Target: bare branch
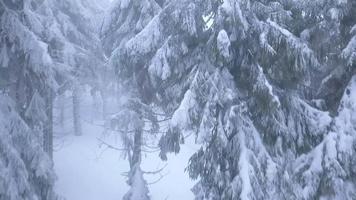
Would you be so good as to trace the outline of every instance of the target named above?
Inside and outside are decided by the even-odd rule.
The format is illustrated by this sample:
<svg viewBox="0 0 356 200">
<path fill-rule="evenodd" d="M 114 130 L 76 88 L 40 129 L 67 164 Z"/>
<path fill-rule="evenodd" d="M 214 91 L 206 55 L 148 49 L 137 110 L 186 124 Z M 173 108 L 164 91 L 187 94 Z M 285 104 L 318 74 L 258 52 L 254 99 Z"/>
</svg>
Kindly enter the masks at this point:
<svg viewBox="0 0 356 200">
<path fill-rule="evenodd" d="M 157 174 L 163 171 L 167 166 L 167 163 L 165 166 L 155 171 L 141 171 L 145 174 Z"/>
<path fill-rule="evenodd" d="M 159 149 L 155 150 L 146 150 L 142 149 L 141 151 L 147 153 L 155 153 L 161 151 Z"/>
<path fill-rule="evenodd" d="M 153 123 L 160 123 L 168 121 L 172 119 L 172 117 L 168 117 L 160 120 L 143 120 L 144 122 Z"/>
<path fill-rule="evenodd" d="M 102 144 L 111 149 L 119 151 L 127 151 L 127 149 L 122 149 L 114 146 L 110 144 L 109 144 L 101 139 L 99 138 L 96 139 L 101 142 L 101 146 Z"/>
<path fill-rule="evenodd" d="M 160 174 L 160 177 L 156 180 L 152 182 L 146 184 L 148 185 L 152 185 L 157 183 L 165 177 L 168 173 L 167 173 L 163 175 Z"/>
<path fill-rule="evenodd" d="M 151 146 L 147 144 L 144 144 L 143 146 L 148 148 L 151 149 L 155 149 L 156 150 L 160 148 L 157 146 Z"/>
</svg>

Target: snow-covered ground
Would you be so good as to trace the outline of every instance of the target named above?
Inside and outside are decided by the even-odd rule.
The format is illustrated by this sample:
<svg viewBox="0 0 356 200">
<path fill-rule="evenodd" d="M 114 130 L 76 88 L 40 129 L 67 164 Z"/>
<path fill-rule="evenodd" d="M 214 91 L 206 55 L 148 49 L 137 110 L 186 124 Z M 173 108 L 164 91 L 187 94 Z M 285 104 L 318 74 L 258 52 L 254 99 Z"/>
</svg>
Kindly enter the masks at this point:
<svg viewBox="0 0 356 200">
<path fill-rule="evenodd" d="M 55 168 L 58 178 L 56 185 L 56 192 L 68 200 L 120 200 L 128 190 L 126 182 L 126 177 L 122 175 L 129 170 L 128 162 L 123 157 L 119 151 L 108 148 L 97 139 L 100 138 L 108 143 L 116 146 L 120 146 L 119 136 L 103 134 L 103 122 L 99 120 L 92 120 L 91 114 L 90 102 L 85 102 L 87 106 L 83 107 L 83 135 L 78 137 L 73 134 L 70 127 L 62 129 L 57 126 L 55 133 L 55 151 L 54 156 Z M 145 154 L 143 158 L 142 170 L 147 171 L 155 171 L 167 165 L 162 172 L 164 176 L 159 182 L 149 185 L 150 193 L 153 200 L 188 200 L 193 199 L 193 193 L 189 190 L 194 186 L 194 181 L 190 180 L 185 170 L 190 156 L 195 152 L 197 148 L 193 143 L 187 140 L 187 144 L 183 146 L 180 154 L 176 155 L 170 155 L 167 163 L 161 161 L 158 157 L 158 152 Z M 152 183 L 161 177 L 157 174 L 155 175 L 145 175 L 147 182 Z"/>
</svg>

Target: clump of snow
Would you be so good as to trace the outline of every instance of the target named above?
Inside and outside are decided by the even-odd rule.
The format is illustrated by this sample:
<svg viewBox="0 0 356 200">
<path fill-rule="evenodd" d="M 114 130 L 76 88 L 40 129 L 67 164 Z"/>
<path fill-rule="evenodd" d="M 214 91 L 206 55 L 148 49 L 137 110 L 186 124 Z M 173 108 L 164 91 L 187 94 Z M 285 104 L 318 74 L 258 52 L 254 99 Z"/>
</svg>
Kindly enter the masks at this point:
<svg viewBox="0 0 356 200">
<path fill-rule="evenodd" d="M 171 70 L 167 59 L 167 55 L 168 57 L 171 55 L 171 51 L 168 44 L 168 40 L 167 40 L 164 45 L 160 48 L 152 59 L 150 66 L 149 65 L 148 70 L 149 72 L 152 77 L 158 77 L 162 80 L 166 80 L 171 74 Z"/>
<path fill-rule="evenodd" d="M 183 99 L 180 105 L 176 111 L 174 113 L 170 122 L 172 126 L 179 126 L 183 128 L 185 128 L 190 122 L 189 112 L 195 105 L 196 104 L 195 97 L 194 93 L 189 89 L 185 94 Z"/>
<path fill-rule="evenodd" d="M 262 32 L 260 35 L 260 45 L 268 52 L 272 55 L 275 55 L 277 53 L 273 48 L 272 46 L 268 44 L 267 37 L 267 32 Z"/>
<path fill-rule="evenodd" d="M 337 130 L 338 130 L 345 133 L 346 134 L 354 134 L 356 130 L 356 101 L 355 103 L 356 97 L 356 76 L 353 76 L 348 86 L 345 90 L 344 94 L 341 101 L 338 115 L 336 119 L 335 125 L 337 126 Z"/>
<path fill-rule="evenodd" d="M 205 31 L 210 29 L 213 25 L 215 20 L 214 15 L 214 13 L 212 12 L 207 15 L 204 15 L 203 17 L 204 23 L 205 21 L 205 25 L 204 29 Z"/>
<path fill-rule="evenodd" d="M 224 0 L 222 6 L 221 4 L 221 9 L 228 15 L 234 15 L 236 13 L 240 23 L 241 23 L 245 31 L 246 30 L 249 28 L 249 24 L 246 19 L 243 15 L 240 5 L 240 1 L 238 1 Z"/>
<path fill-rule="evenodd" d="M 254 90 L 257 91 L 257 90 L 262 88 L 262 90 L 268 89 L 267 90 L 267 92 L 270 97 L 271 97 L 272 101 L 273 102 L 279 107 L 281 104 L 278 96 L 274 94 L 272 85 L 271 85 L 267 79 L 267 78 L 264 73 L 262 68 L 259 64 L 258 67 L 258 74 L 257 83 L 258 84 L 254 85 Z"/>
<path fill-rule="evenodd" d="M 155 16 L 150 22 L 142 31 L 133 38 L 128 41 L 125 46 L 129 54 L 130 55 L 135 56 L 144 55 L 148 53 L 152 52 L 152 50 L 156 48 L 157 45 L 161 39 L 160 25 L 158 16 Z"/>
<path fill-rule="evenodd" d="M 346 47 L 342 52 L 342 54 L 341 54 L 343 58 L 348 59 L 348 64 L 351 66 L 355 61 L 356 63 L 356 34 L 350 41 Z M 352 30 L 356 30 L 356 25 L 355 25 Z"/>
<path fill-rule="evenodd" d="M 217 47 L 221 55 L 225 58 L 229 58 L 230 56 L 229 50 L 231 45 L 229 37 L 226 31 L 225 30 L 221 30 L 218 34 L 217 39 Z"/>
<path fill-rule="evenodd" d="M 233 9 L 230 3 L 230 0 L 224 0 L 222 6 L 221 4 L 221 9 L 227 13 L 230 14 L 233 12 Z"/>
<path fill-rule="evenodd" d="M 329 13 L 332 19 L 334 20 L 338 20 L 340 15 L 340 11 L 336 8 L 331 8 L 329 11 Z"/>
</svg>

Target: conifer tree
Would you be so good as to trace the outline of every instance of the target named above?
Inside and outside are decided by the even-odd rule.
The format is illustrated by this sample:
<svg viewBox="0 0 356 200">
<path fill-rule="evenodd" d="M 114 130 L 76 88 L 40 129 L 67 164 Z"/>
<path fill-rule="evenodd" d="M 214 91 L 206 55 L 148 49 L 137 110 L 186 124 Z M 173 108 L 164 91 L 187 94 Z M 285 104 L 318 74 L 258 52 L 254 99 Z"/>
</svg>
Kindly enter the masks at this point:
<svg viewBox="0 0 356 200">
<path fill-rule="evenodd" d="M 142 150 L 144 143 L 144 138 L 154 134 L 156 126 L 157 116 L 154 116 L 148 102 L 143 99 L 142 90 L 141 86 L 146 87 L 136 81 L 140 80 L 147 84 L 145 77 L 128 77 L 124 80 L 125 74 L 117 71 L 121 70 L 116 63 L 116 59 L 122 59 L 122 57 L 117 57 L 122 51 L 126 43 L 147 26 L 150 22 L 159 12 L 161 8 L 154 0 L 133 1 L 131 0 L 120 0 L 113 2 L 113 6 L 103 24 L 101 35 L 105 51 L 108 56 L 111 56 L 110 61 L 110 68 L 115 69 L 119 78 L 115 79 L 124 82 L 120 85 L 126 89 L 122 91 L 122 95 L 126 95 L 128 99 L 122 106 L 128 109 L 124 109 L 117 114 L 111 117 L 111 126 L 115 131 L 119 132 L 124 143 L 126 155 L 130 165 L 130 169 L 127 182 L 130 187 L 130 189 L 123 198 L 125 200 L 146 200 L 150 199 L 148 188 L 143 176 L 143 172 L 141 168 Z M 144 126 L 148 123 L 152 126 L 152 130 L 144 130 Z"/>
</svg>

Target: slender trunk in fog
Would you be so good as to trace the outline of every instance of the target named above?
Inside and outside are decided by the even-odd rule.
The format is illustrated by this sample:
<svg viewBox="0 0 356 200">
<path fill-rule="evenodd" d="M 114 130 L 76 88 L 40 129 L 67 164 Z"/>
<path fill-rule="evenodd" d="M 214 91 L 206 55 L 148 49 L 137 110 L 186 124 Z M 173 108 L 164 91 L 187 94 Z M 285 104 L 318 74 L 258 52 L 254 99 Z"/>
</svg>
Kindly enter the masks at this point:
<svg viewBox="0 0 356 200">
<path fill-rule="evenodd" d="M 134 138 L 134 143 L 132 157 L 130 164 L 131 170 L 135 167 L 136 167 L 140 166 L 141 160 L 141 155 L 142 137 L 142 130 L 139 129 L 135 131 Z"/>
<path fill-rule="evenodd" d="M 108 115 L 108 99 L 107 101 L 108 96 L 106 90 L 106 88 L 105 88 L 101 90 L 101 94 L 103 106 L 103 118 L 106 122 Z"/>
<path fill-rule="evenodd" d="M 46 113 L 47 117 L 47 121 L 44 126 L 44 138 L 43 142 L 44 147 L 44 151 L 47 152 L 50 157 L 53 158 L 53 92 L 49 87 L 47 90 L 47 94 L 45 98 Z"/>
<path fill-rule="evenodd" d="M 108 118 L 108 105 L 106 89 L 103 85 L 100 90 L 100 95 L 102 99 L 102 117 L 104 121 L 104 134 L 108 133 L 106 132 L 110 129 L 109 125 L 110 127 L 110 122 Z"/>
<path fill-rule="evenodd" d="M 60 112 L 59 121 L 61 127 L 64 127 L 65 111 L 65 98 L 64 94 L 61 94 L 58 98 L 59 103 L 59 107 L 60 111 L 58 112 Z"/>
<path fill-rule="evenodd" d="M 73 95 L 73 113 L 74 131 L 75 135 L 79 136 L 82 135 L 81 119 L 80 110 L 80 85 L 77 83 L 74 84 Z"/>
<path fill-rule="evenodd" d="M 97 113 L 99 113 L 99 109 L 98 108 L 99 104 L 97 92 L 94 87 L 92 90 L 91 88 L 90 94 L 91 92 L 92 102 L 92 107 L 93 109 L 92 110 L 91 117 L 90 118 L 92 124 L 97 118 Z"/>
</svg>

